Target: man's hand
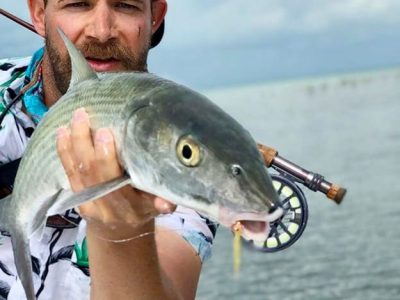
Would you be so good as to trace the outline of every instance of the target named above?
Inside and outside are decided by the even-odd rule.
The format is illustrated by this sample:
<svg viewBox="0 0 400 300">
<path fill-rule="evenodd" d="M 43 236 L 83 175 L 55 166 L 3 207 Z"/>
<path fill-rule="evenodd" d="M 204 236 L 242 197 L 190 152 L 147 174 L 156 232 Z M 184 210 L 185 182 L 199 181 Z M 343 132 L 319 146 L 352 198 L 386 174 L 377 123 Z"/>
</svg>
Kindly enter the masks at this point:
<svg viewBox="0 0 400 300">
<path fill-rule="evenodd" d="M 57 150 L 73 191 L 79 191 L 87 187 L 120 177 L 123 173 L 118 161 L 113 137 L 111 131 L 105 128 L 98 129 L 92 137 L 88 115 L 82 107 L 74 112 L 70 128 L 59 128 L 57 136 Z M 147 223 L 157 215 L 174 212 L 176 206 L 163 199 L 136 189 L 130 186 L 126 186 L 100 199 L 83 204 L 79 208 L 80 215 L 88 221 L 88 226 L 97 231 L 105 238 L 123 239 L 128 237 L 132 232 L 133 228 L 139 228 Z"/>
</svg>

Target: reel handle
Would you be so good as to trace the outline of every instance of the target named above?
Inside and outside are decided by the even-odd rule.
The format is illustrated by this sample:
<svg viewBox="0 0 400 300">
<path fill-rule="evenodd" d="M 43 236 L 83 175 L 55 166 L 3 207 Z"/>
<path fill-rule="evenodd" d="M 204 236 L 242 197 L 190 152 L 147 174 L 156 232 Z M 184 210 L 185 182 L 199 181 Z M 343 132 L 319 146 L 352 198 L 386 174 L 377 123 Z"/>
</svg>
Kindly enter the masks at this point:
<svg viewBox="0 0 400 300">
<path fill-rule="evenodd" d="M 264 159 L 265 163 L 267 167 L 271 167 L 279 171 L 282 171 L 289 174 L 297 181 L 301 183 L 310 189 L 314 191 L 319 191 L 325 194 L 328 198 L 332 200 L 337 204 L 341 203 L 346 193 L 346 189 L 336 184 L 330 182 L 324 179 L 324 176 L 307 170 L 301 167 L 278 155 L 278 151 L 262 144 L 258 144 L 259 151 L 260 151 Z"/>
</svg>

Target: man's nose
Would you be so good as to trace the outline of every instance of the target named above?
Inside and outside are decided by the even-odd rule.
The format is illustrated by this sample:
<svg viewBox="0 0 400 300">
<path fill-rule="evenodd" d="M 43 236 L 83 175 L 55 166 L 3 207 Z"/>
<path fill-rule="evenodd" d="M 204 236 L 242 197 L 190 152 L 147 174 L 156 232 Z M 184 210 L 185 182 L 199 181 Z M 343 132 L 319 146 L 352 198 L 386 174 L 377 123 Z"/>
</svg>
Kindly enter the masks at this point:
<svg viewBox="0 0 400 300">
<path fill-rule="evenodd" d="M 88 19 L 89 23 L 86 29 L 86 34 L 90 37 L 98 40 L 99 42 L 104 43 L 111 39 L 115 37 L 116 32 L 115 25 L 115 21 L 116 21 L 111 8 L 106 3 L 99 1 L 97 5 L 93 10 L 92 16 Z"/>
</svg>

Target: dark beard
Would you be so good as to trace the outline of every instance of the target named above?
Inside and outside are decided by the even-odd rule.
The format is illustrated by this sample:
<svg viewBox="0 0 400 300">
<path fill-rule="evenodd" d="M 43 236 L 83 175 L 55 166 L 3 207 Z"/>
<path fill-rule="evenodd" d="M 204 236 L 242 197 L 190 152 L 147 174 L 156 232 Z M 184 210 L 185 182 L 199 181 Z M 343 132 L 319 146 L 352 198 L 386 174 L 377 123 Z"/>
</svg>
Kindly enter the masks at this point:
<svg viewBox="0 0 400 300">
<path fill-rule="evenodd" d="M 115 39 L 107 41 L 106 43 L 99 43 L 95 40 L 87 41 L 81 45 L 76 45 L 77 47 L 85 57 L 104 59 L 112 58 L 120 61 L 124 70 L 120 71 L 134 71 L 147 72 L 147 57 L 149 49 L 149 45 L 145 47 L 136 57 L 131 51 L 121 46 Z M 47 34 L 47 38 L 45 40 L 45 48 L 49 58 L 51 71 L 56 85 L 60 93 L 63 95 L 67 92 L 69 86 L 71 75 L 71 63 L 69 55 L 63 56 L 60 52 L 54 45 Z"/>
</svg>

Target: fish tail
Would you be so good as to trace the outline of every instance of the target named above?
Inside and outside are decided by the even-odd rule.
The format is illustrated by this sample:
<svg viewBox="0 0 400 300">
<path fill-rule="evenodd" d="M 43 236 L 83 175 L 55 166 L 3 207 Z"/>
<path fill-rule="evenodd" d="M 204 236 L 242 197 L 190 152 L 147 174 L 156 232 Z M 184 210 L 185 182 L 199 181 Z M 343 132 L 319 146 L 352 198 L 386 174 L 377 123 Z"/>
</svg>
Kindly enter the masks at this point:
<svg viewBox="0 0 400 300">
<path fill-rule="evenodd" d="M 30 250 L 29 245 L 29 240 L 26 233 L 21 229 L 14 228 L 11 232 L 11 239 L 13 247 L 14 259 L 16 266 L 18 275 L 23 287 L 25 291 L 26 296 L 28 300 L 35 300 L 36 298 L 34 288 L 32 272 L 32 263 Z"/>
<path fill-rule="evenodd" d="M 28 237 L 24 226 L 18 223 L 17 219 L 13 215 L 10 205 L 12 200 L 12 195 L 10 195 L 0 200 L 0 227 L 1 229 L 9 232 L 11 236 L 11 240 L 13 248 L 14 258 L 18 275 L 20 279 L 26 294 L 27 300 L 34 300 L 36 299 L 33 282 L 32 271 L 32 264 Z"/>
</svg>

